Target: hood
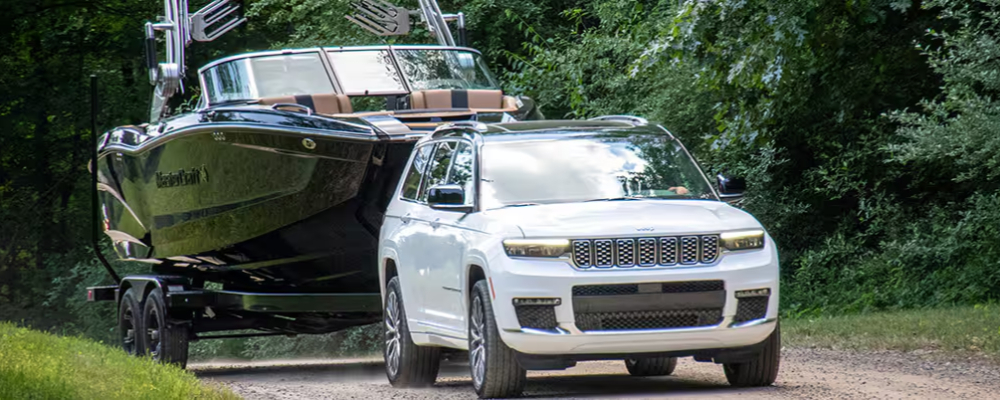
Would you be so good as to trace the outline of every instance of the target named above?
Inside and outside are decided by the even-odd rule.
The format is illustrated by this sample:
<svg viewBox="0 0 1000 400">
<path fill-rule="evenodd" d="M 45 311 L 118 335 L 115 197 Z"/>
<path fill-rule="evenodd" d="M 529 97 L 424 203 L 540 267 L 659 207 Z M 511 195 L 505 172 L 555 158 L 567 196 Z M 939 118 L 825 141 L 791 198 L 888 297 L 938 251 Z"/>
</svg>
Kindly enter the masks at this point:
<svg viewBox="0 0 1000 400">
<path fill-rule="evenodd" d="M 685 200 L 630 200 L 626 201 L 604 201 L 577 203 L 568 203 L 504 208 L 485 212 L 491 220 L 517 225 L 527 237 L 587 238 L 629 236 L 658 236 L 692 234 L 706 234 L 745 229 L 761 229 L 759 222 L 750 214 L 719 201 Z"/>
</svg>

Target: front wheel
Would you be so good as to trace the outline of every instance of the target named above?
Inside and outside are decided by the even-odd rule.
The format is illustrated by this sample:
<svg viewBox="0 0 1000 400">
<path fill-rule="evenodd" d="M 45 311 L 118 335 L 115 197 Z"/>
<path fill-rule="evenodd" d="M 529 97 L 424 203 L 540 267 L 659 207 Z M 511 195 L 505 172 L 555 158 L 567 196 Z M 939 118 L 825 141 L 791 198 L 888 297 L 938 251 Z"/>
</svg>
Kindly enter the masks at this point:
<svg viewBox="0 0 1000 400">
<path fill-rule="evenodd" d="M 628 371 L 632 376 L 650 377 L 651 376 L 666 376 L 671 375 L 676 367 L 677 361 L 677 357 L 654 357 L 652 358 L 626 359 L 625 364 Z"/>
<path fill-rule="evenodd" d="M 440 347 L 417 346 L 413 341 L 408 328 L 406 314 L 401 294 L 399 277 L 393 277 L 387 285 L 384 309 L 384 357 L 387 377 L 393 387 L 423 387 L 432 385 L 435 381 L 440 367 Z"/>
<path fill-rule="evenodd" d="M 517 362 L 515 352 L 501 340 L 492 307 L 489 287 L 485 280 L 481 280 L 474 285 L 472 296 L 469 322 L 469 352 L 471 373 L 474 387 L 480 398 L 518 397 L 522 392 L 526 382 L 526 370 Z"/>
<path fill-rule="evenodd" d="M 724 370 L 727 380 L 732 386 L 743 387 L 753 387 L 768 386 L 774 383 L 778 373 L 780 361 L 780 325 L 776 325 L 775 329 L 767 339 L 761 351 L 755 359 L 751 361 L 742 363 L 732 363 L 724 364 Z"/>
</svg>

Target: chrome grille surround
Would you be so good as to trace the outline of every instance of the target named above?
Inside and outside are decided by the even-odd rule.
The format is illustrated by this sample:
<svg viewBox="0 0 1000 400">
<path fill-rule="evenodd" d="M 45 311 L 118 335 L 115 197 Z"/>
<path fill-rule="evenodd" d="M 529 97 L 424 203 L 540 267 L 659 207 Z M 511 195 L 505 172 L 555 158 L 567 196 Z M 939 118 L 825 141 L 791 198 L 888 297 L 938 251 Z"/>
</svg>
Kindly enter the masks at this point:
<svg viewBox="0 0 1000 400">
<path fill-rule="evenodd" d="M 593 266 L 600 268 L 610 268 L 614 266 L 614 261 L 613 242 L 610 240 L 605 239 L 601 240 L 593 240 L 594 254 L 594 261 Z"/>
<path fill-rule="evenodd" d="M 586 240 L 577 240 L 572 242 L 572 254 L 574 263 L 579 266 L 587 266 L 585 268 L 589 268 L 593 259 L 591 249 L 590 241 Z"/>
<path fill-rule="evenodd" d="M 657 240 L 650 238 L 640 238 L 638 241 L 638 265 L 642 267 L 657 266 Z"/>
<path fill-rule="evenodd" d="M 715 263 L 721 256 L 719 235 L 712 234 L 708 235 L 696 235 L 607 239 L 576 239 L 571 242 L 573 264 L 580 269 L 598 268 L 602 269 L 642 267 L 646 268 L 657 267 L 706 265 Z"/>
<path fill-rule="evenodd" d="M 632 239 L 617 239 L 615 249 L 616 250 L 615 265 L 624 268 L 635 266 L 635 241 Z"/>
<path fill-rule="evenodd" d="M 698 243 L 698 237 L 694 236 L 685 236 L 680 239 L 681 248 L 680 253 L 680 263 L 684 265 L 690 265 L 697 264 L 699 260 L 698 253 L 699 244 Z"/>
</svg>

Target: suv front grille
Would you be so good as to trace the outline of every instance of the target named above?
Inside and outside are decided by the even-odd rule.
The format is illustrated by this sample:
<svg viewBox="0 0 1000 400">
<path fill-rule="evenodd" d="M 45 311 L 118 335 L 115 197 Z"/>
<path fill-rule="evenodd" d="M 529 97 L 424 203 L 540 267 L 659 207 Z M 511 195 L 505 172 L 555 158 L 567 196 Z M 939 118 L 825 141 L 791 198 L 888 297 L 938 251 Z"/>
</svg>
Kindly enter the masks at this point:
<svg viewBox="0 0 1000 400">
<path fill-rule="evenodd" d="M 718 235 L 699 235 L 693 236 L 647 238 L 605 239 L 578 239 L 572 241 L 572 256 L 574 264 L 579 268 L 622 268 L 663 266 L 709 264 L 717 260 L 720 252 Z"/>
</svg>

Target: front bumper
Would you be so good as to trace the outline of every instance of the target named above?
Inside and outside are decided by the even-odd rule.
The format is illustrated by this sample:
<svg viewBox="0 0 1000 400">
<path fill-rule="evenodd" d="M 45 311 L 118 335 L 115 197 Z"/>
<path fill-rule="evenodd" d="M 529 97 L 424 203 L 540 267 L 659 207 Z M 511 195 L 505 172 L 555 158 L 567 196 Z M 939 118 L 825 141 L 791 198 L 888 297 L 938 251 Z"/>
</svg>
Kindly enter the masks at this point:
<svg viewBox="0 0 1000 400">
<path fill-rule="evenodd" d="M 770 246 L 758 251 L 727 254 L 715 265 L 694 267 L 654 269 L 578 270 L 564 261 L 515 259 L 505 258 L 491 268 L 491 276 L 495 297 L 493 307 L 502 340 L 510 347 L 521 353 L 539 355 L 668 353 L 708 349 L 734 348 L 753 345 L 763 341 L 771 334 L 777 323 L 779 296 L 779 269 L 776 251 Z M 710 326 L 656 329 L 604 330 L 581 330 L 577 323 L 573 308 L 573 287 L 583 285 L 636 284 L 660 282 L 709 281 L 720 280 L 724 282 L 725 296 L 721 322 Z M 534 329 L 521 327 L 513 303 L 513 298 L 561 298 L 561 305 L 554 308 L 557 327 L 553 329 Z M 737 301 L 735 294 L 738 290 L 771 289 L 765 316 L 761 318 L 736 323 Z"/>
</svg>

